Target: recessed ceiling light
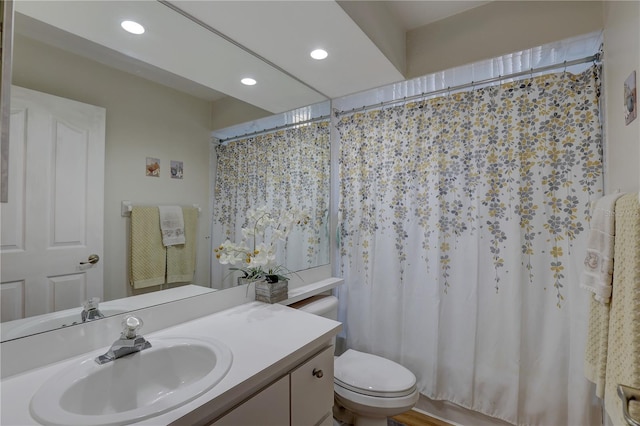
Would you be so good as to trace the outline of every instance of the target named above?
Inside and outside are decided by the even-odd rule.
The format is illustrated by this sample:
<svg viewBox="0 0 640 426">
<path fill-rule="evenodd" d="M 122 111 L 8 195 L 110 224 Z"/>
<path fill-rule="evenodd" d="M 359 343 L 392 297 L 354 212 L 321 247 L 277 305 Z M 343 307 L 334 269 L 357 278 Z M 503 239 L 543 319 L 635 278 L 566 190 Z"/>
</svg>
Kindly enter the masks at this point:
<svg viewBox="0 0 640 426">
<path fill-rule="evenodd" d="M 325 59 L 328 55 L 327 51 L 326 51 L 322 49 L 316 49 L 311 52 L 310 55 L 313 59 L 320 60 Z"/>
<path fill-rule="evenodd" d="M 258 82 L 255 79 L 251 78 L 243 78 L 241 81 L 242 84 L 250 86 L 254 85 Z"/>
<path fill-rule="evenodd" d="M 130 33 L 138 35 L 144 33 L 145 31 L 144 27 L 140 24 L 134 21 L 126 20 L 121 22 L 121 25 L 123 29 Z"/>
</svg>

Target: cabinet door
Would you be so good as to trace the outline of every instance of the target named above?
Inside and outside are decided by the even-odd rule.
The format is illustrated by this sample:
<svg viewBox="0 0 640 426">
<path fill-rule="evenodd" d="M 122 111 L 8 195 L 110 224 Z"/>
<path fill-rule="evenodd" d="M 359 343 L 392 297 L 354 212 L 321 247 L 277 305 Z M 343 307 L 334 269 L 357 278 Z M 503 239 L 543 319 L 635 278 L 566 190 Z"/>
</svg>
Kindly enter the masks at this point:
<svg viewBox="0 0 640 426">
<path fill-rule="evenodd" d="M 315 425 L 321 422 L 327 414 L 332 412 L 334 389 L 333 385 L 334 373 L 334 362 L 333 353 L 335 347 L 331 346 L 300 366 L 290 374 L 291 378 L 291 425 L 296 426 L 306 426 Z"/>
<path fill-rule="evenodd" d="M 288 425 L 290 421 L 289 412 L 289 376 L 287 375 L 251 398 L 212 424 L 218 426 L 279 426 Z"/>
<path fill-rule="evenodd" d="M 317 426 L 333 426 L 334 424 L 333 420 L 332 413 L 328 413 L 324 420 Z"/>
</svg>

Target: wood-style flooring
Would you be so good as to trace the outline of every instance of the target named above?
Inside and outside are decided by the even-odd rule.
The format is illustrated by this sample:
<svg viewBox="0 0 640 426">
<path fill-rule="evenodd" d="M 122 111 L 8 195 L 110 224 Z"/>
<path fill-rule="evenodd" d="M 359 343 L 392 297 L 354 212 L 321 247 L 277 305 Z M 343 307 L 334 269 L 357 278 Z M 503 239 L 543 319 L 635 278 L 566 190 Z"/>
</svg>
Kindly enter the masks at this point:
<svg viewBox="0 0 640 426">
<path fill-rule="evenodd" d="M 443 421 L 423 414 L 413 410 L 411 410 L 396 416 L 391 417 L 395 422 L 399 423 L 404 426 L 452 426 L 451 424 Z"/>
</svg>

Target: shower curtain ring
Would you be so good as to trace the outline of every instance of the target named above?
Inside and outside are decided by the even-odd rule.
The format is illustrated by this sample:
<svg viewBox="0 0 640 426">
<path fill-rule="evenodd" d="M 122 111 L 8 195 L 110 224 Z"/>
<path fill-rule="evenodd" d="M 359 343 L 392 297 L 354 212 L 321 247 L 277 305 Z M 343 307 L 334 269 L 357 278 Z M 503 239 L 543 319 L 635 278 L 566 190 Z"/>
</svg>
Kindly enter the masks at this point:
<svg viewBox="0 0 640 426">
<path fill-rule="evenodd" d="M 425 105 L 426 101 L 425 96 L 426 98 L 426 94 L 425 92 L 421 92 L 419 99 L 418 97 L 419 104 L 418 108 L 421 109 L 423 109 Z"/>
<path fill-rule="evenodd" d="M 563 76 L 566 75 L 567 66 L 567 62 L 565 59 L 564 64 Z"/>
</svg>

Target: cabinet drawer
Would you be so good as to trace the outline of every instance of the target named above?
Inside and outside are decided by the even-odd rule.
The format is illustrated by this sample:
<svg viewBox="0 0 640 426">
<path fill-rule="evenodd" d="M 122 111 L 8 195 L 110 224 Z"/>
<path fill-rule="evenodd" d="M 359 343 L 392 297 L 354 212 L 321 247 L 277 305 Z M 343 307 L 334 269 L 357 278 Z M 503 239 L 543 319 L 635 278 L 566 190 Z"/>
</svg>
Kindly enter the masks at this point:
<svg viewBox="0 0 640 426">
<path fill-rule="evenodd" d="M 318 424 L 332 410 L 334 395 L 333 381 L 334 377 L 334 347 L 330 346 L 303 364 L 291 373 L 291 426 L 306 426 Z"/>
</svg>

